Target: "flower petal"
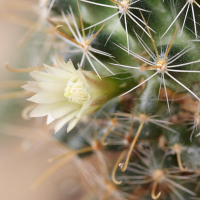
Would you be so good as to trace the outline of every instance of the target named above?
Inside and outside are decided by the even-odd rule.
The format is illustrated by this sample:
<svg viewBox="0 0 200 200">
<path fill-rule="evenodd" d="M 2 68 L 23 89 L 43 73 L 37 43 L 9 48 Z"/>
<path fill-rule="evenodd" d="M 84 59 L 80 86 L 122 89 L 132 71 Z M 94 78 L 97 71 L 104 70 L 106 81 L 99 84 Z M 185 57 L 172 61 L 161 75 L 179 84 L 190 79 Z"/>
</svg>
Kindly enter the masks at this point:
<svg viewBox="0 0 200 200">
<path fill-rule="evenodd" d="M 29 91 L 32 92 L 37 93 L 41 91 L 41 89 L 38 85 L 38 82 L 34 81 L 28 81 L 28 84 L 27 84 L 21 87 L 24 88 L 24 89 Z"/>
<path fill-rule="evenodd" d="M 81 106 L 82 105 L 77 104 L 70 103 L 62 105 L 55 109 L 51 111 L 50 112 L 51 116 L 55 119 L 56 119 L 60 118 L 69 113 L 75 110 L 80 110 Z"/>
<path fill-rule="evenodd" d="M 75 110 L 77 111 L 74 111 L 70 113 L 63 117 L 59 120 L 58 121 L 55 126 L 54 128 L 55 132 L 59 131 L 67 122 L 74 118 L 79 111 Z"/>
<path fill-rule="evenodd" d="M 53 103 L 51 104 L 47 104 L 39 105 L 34 109 L 31 111 L 30 116 L 31 117 L 40 117 L 48 115 L 52 110 L 57 108 L 58 107 L 63 106 L 61 105 L 65 105 L 69 102 L 64 101 L 60 101 L 60 102 Z"/>
<path fill-rule="evenodd" d="M 80 119 L 80 118 L 75 117 L 75 118 L 72 119 L 69 123 L 67 130 L 67 132 L 71 131 L 73 129 Z"/>
<path fill-rule="evenodd" d="M 88 83 L 85 78 L 82 72 L 84 70 L 80 70 L 78 71 L 77 69 L 76 74 L 83 83 L 84 83 L 85 87 L 88 87 L 89 86 Z"/>
<path fill-rule="evenodd" d="M 72 75 L 72 73 L 68 71 L 64 70 L 54 67 L 49 66 L 44 64 L 45 69 L 48 73 L 57 77 L 58 77 L 68 80 Z"/>
<path fill-rule="evenodd" d="M 44 91 L 40 92 L 31 97 L 32 98 L 26 99 L 28 100 L 36 103 L 47 104 L 56 103 L 54 102 L 62 101 L 66 100 L 67 102 L 66 98 L 65 98 L 63 93 L 57 92 L 47 92 Z"/>
<path fill-rule="evenodd" d="M 73 64 L 71 60 L 70 59 L 67 63 L 58 55 L 56 55 L 55 60 L 56 58 L 56 62 L 60 68 L 65 69 L 71 72 L 71 73 L 75 73 L 76 71 L 76 69 L 75 69 Z"/>
<path fill-rule="evenodd" d="M 62 82 L 58 83 L 60 82 L 54 83 L 56 82 L 42 82 L 38 84 L 40 88 L 41 88 L 46 91 L 53 92 L 63 92 L 64 94 L 64 90 L 66 86 L 66 83 Z"/>
<path fill-rule="evenodd" d="M 35 80 L 39 81 L 54 82 L 66 82 L 66 78 L 64 78 L 56 77 L 52 75 L 45 72 L 37 71 L 32 71 L 34 72 L 30 72 L 30 74 Z"/>
<path fill-rule="evenodd" d="M 52 118 L 52 117 L 50 113 L 49 113 L 47 117 L 47 122 L 46 123 L 47 125 L 54 121 L 56 119 Z"/>
<path fill-rule="evenodd" d="M 80 109 L 78 114 L 75 116 L 79 118 L 81 117 L 83 112 L 88 109 L 89 105 L 88 101 L 87 103 L 85 103 L 83 104 L 81 109 Z"/>
</svg>

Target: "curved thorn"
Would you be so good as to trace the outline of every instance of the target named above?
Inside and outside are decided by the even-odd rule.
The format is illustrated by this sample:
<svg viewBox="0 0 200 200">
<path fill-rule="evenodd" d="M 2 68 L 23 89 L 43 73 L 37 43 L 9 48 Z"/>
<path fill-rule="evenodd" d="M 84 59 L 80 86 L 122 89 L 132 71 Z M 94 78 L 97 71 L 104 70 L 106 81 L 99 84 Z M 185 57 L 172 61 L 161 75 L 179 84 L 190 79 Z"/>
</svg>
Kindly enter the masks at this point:
<svg viewBox="0 0 200 200">
<path fill-rule="evenodd" d="M 160 191 L 157 195 L 155 194 L 158 182 L 158 179 L 156 179 L 154 183 L 152 188 L 151 195 L 152 199 L 156 200 L 157 199 L 160 197 L 161 193 Z"/>
<path fill-rule="evenodd" d="M 24 120 L 29 120 L 31 117 L 30 118 L 29 113 L 38 105 L 34 103 L 35 104 L 31 104 L 23 109 L 21 115 Z"/>
<path fill-rule="evenodd" d="M 143 127 L 145 121 L 142 121 L 142 122 L 139 127 L 137 132 L 132 142 L 130 149 L 129 149 L 127 157 L 125 163 L 120 166 L 120 168 L 122 172 L 126 171 L 130 158 L 131 154 L 133 149 L 140 134 Z"/>
<path fill-rule="evenodd" d="M 7 63 L 6 61 L 5 66 L 8 71 L 15 72 L 19 72 L 20 73 L 25 72 L 29 72 L 33 71 L 40 70 L 44 69 L 44 67 L 39 67 L 31 68 L 17 69 L 10 68 L 8 65 L 8 61 Z"/>
<path fill-rule="evenodd" d="M 122 152 L 114 166 L 113 170 L 112 171 L 112 179 L 115 184 L 118 185 L 122 183 L 122 181 L 117 181 L 115 177 L 117 168 L 119 165 L 119 164 L 124 156 L 126 151 L 126 149 L 124 149 L 123 152 Z"/>
<path fill-rule="evenodd" d="M 182 164 L 181 157 L 181 155 L 180 150 L 176 152 L 178 165 L 179 165 L 180 170 L 184 172 L 187 171 L 187 168 L 184 168 Z"/>
<path fill-rule="evenodd" d="M 107 141 L 106 143 L 105 140 L 109 134 L 113 126 L 114 125 L 110 125 L 107 130 L 105 134 L 103 136 L 101 140 L 102 145 L 105 146 L 107 145 Z"/>
<path fill-rule="evenodd" d="M 72 38 L 68 36 L 63 33 L 62 33 L 56 29 L 60 28 L 58 27 L 62 27 L 62 25 L 58 25 L 54 27 L 55 32 L 64 37 L 76 44 L 82 47 L 83 47 L 83 45 Z"/>
</svg>

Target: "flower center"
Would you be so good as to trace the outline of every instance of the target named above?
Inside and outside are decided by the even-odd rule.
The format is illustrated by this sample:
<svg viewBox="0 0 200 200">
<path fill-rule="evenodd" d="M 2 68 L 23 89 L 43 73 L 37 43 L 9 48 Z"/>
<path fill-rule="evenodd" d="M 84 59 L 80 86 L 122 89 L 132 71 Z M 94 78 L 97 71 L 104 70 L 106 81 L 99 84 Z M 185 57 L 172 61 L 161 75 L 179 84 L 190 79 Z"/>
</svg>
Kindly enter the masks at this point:
<svg viewBox="0 0 200 200">
<path fill-rule="evenodd" d="M 69 100 L 69 102 L 73 103 L 82 104 L 88 100 L 89 99 L 89 95 L 85 89 L 84 86 L 83 81 L 82 83 L 78 77 L 73 77 L 67 82 L 66 86 L 67 85 L 64 92 L 64 96 Z"/>
</svg>

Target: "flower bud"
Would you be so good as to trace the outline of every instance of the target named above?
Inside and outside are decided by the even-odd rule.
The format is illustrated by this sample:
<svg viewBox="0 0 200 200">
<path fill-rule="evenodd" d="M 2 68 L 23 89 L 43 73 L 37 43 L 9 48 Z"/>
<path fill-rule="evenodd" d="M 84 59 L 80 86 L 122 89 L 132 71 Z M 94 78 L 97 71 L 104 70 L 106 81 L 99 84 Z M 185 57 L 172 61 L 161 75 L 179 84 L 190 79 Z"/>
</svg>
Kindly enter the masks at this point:
<svg viewBox="0 0 200 200">
<path fill-rule="evenodd" d="M 30 114 L 31 117 L 38 117 L 47 116 L 47 124 L 48 124 L 54 121 L 55 125 L 54 128 L 56 132 L 62 128 L 68 121 L 69 123 L 67 130 L 69 132 L 77 123 L 84 115 L 90 114 L 94 112 L 98 109 L 105 103 L 112 98 L 119 95 L 120 93 L 125 92 L 128 88 L 127 80 L 116 79 L 115 77 L 108 77 L 100 79 L 94 72 L 86 71 L 82 70 L 81 68 L 78 70 L 75 69 L 71 60 L 66 63 L 60 56 L 56 56 L 56 61 L 59 68 L 44 65 L 46 72 L 36 71 L 29 73 L 36 81 L 28 82 L 28 84 L 22 87 L 27 90 L 36 92 L 37 93 L 28 100 L 39 104 Z"/>
</svg>

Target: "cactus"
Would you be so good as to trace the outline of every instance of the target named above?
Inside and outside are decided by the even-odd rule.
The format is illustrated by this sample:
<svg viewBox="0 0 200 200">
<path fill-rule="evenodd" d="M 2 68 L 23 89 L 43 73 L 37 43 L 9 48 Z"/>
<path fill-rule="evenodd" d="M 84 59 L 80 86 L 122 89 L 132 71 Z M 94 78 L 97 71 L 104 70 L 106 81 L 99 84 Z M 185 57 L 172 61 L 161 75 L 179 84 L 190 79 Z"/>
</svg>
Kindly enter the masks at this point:
<svg viewBox="0 0 200 200">
<path fill-rule="evenodd" d="M 199 183 L 200 149 L 199 143 L 200 129 L 200 95 L 199 91 L 200 83 L 200 46 L 199 42 L 200 24 L 200 0 L 77 0 L 48 0 L 44 6 L 48 11 L 48 15 L 45 19 L 49 24 L 43 21 L 38 25 L 41 30 L 53 27 L 56 34 L 52 43 L 53 55 L 57 52 L 56 61 L 51 66 L 45 65 L 45 71 L 32 70 L 31 75 L 35 80 L 22 87 L 36 95 L 30 94 L 30 101 L 37 103 L 30 113 L 31 117 L 47 116 L 47 121 L 54 129 L 54 137 L 69 149 L 66 153 L 50 160 L 56 163 L 37 180 L 32 187 L 37 187 L 47 181 L 49 177 L 62 166 L 67 164 L 72 157 L 76 157 L 81 172 L 90 186 L 95 192 L 87 194 L 83 197 L 76 197 L 76 199 L 100 200 L 113 199 L 123 200 L 134 199 L 166 199 L 200 199 Z M 50 58 L 52 50 L 44 52 L 46 58 Z"/>
</svg>

